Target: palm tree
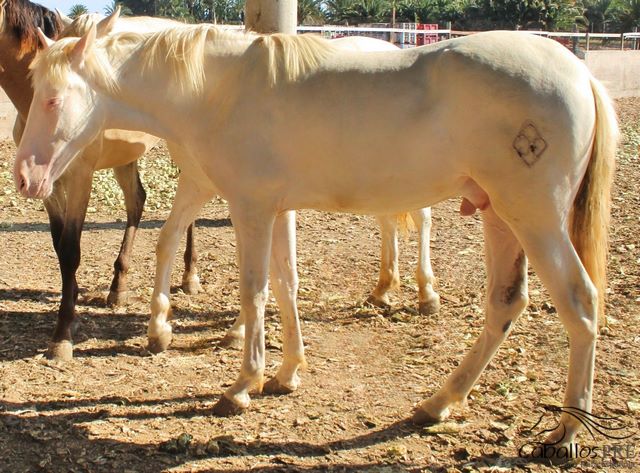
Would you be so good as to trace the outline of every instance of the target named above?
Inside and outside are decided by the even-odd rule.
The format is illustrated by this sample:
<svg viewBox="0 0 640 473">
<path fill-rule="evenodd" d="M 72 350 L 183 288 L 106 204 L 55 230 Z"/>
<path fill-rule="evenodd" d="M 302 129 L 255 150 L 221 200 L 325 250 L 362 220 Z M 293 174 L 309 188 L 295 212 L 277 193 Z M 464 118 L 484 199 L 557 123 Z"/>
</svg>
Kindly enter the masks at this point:
<svg viewBox="0 0 640 473">
<path fill-rule="evenodd" d="M 73 19 L 81 15 L 89 13 L 88 12 L 88 10 L 86 6 L 81 4 L 75 4 L 70 8 L 69 13 L 69 17 Z"/>
<path fill-rule="evenodd" d="M 618 5 L 620 10 L 619 15 L 619 20 L 622 26 L 622 31 L 631 31 L 635 27 L 640 27 L 640 0 L 621 0 Z"/>
<path fill-rule="evenodd" d="M 297 5 L 298 24 L 323 24 L 325 19 L 322 9 L 322 0 L 298 0 Z"/>
<path fill-rule="evenodd" d="M 612 0 L 586 0 L 583 2 L 584 10 L 583 16 L 587 19 L 590 32 L 604 32 L 607 22 L 612 19 Z"/>
<path fill-rule="evenodd" d="M 104 13 L 107 15 L 111 15 L 119 5 L 121 9 L 120 14 L 122 16 L 128 16 L 133 15 L 132 11 L 125 3 L 115 0 L 113 0 L 111 4 L 104 7 Z"/>
</svg>

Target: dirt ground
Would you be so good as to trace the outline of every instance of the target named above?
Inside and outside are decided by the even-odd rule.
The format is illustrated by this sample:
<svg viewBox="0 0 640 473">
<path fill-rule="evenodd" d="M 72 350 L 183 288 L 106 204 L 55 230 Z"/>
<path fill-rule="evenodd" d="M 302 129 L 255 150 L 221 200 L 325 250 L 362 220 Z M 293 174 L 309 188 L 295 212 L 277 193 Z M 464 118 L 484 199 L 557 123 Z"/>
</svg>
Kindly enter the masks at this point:
<svg viewBox="0 0 640 473">
<path fill-rule="evenodd" d="M 433 261 L 443 305 L 438 317 L 418 316 L 414 272 L 418 253 L 414 234 L 400 243 L 402 284 L 390 311 L 368 308 L 362 302 L 376 283 L 380 235 L 372 217 L 300 211 L 298 225 L 300 288 L 299 303 L 308 364 L 299 391 L 283 397 L 254 395 L 250 410 L 241 416 L 220 419 L 211 414 L 214 403 L 238 372 L 241 352 L 217 346 L 239 309 L 238 282 L 233 233 L 225 203 L 216 200 L 205 208 L 197 225 L 203 293 L 190 297 L 176 289 L 174 296 L 174 343 L 168 352 L 152 357 L 144 350 L 154 263 L 154 246 L 173 185 L 157 177 L 149 163 L 144 181 L 151 198 L 136 242 L 130 276 L 132 295 L 128 306 L 112 309 L 103 306 L 122 233 L 124 214 L 116 192 L 106 191 L 92 200 L 82 241 L 83 255 L 78 277 L 82 290 L 78 311 L 83 321 L 75 340 L 75 359 L 63 365 L 48 361 L 43 355 L 53 328 L 59 299 L 60 282 L 43 205 L 16 198 L 10 176 L 14 145 L 2 141 L 0 155 L 0 471 L 102 472 L 217 471 L 307 472 L 486 471 L 554 471 L 558 468 L 518 456 L 520 447 L 533 439 L 530 429 L 540 417 L 545 404 L 560 405 L 566 382 L 569 343 L 548 296 L 531 272 L 530 304 L 473 391 L 467 404 L 454 409 L 451 418 L 442 425 L 420 428 L 405 422 L 414 405 L 437 390 L 482 330 L 485 280 L 481 224 L 479 217 L 459 217 L 455 200 L 434 207 Z M 608 309 L 609 329 L 599 340 L 595 376 L 594 413 L 618 419 L 627 434 L 639 433 L 640 387 L 638 368 L 640 349 L 640 207 L 638 149 L 640 142 L 640 99 L 618 101 L 625 139 L 619 157 L 613 211 Z M 613 441 L 597 433 L 580 435 L 580 444 L 603 447 L 614 444 L 634 448 L 635 458 L 608 457 L 562 467 L 578 471 L 640 471 L 639 436 Z M 277 307 L 270 299 L 267 317 L 268 349 L 267 374 L 273 374 L 281 357 Z M 171 175 L 164 147 L 152 153 Z M 179 259 L 172 279 L 178 287 L 182 265 Z"/>
</svg>

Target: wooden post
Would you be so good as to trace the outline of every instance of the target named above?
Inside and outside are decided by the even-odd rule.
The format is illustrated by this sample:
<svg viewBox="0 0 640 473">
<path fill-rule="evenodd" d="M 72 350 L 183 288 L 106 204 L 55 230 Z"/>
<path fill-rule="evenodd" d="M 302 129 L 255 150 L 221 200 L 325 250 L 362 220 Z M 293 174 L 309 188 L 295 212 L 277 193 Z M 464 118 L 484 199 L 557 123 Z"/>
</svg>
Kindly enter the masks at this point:
<svg viewBox="0 0 640 473">
<path fill-rule="evenodd" d="M 247 0 L 245 8 L 245 29 L 266 34 L 277 32 L 292 34 L 296 34 L 297 20 L 297 0 Z"/>
</svg>

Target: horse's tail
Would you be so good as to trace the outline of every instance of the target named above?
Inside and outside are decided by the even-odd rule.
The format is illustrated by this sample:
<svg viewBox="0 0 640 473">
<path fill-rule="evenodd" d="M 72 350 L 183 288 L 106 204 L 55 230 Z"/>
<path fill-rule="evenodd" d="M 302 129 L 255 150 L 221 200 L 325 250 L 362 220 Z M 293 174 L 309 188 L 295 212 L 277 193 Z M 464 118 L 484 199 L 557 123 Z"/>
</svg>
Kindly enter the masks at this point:
<svg viewBox="0 0 640 473">
<path fill-rule="evenodd" d="M 602 325 L 606 325 L 605 309 L 606 267 L 608 252 L 608 235 L 610 215 L 611 190 L 615 165 L 615 155 L 619 134 L 616 114 L 611 100 L 602 84 L 592 77 L 591 84 L 596 108 L 595 133 L 590 159 L 584 176 L 574 202 L 571 224 L 571 239 L 578 254 L 598 293 L 598 319 Z"/>
<path fill-rule="evenodd" d="M 399 214 L 395 217 L 397 217 L 397 222 L 400 232 L 405 238 L 408 237 L 408 232 L 416 230 L 416 225 L 413 219 L 410 214 L 411 213 L 406 212 L 406 213 Z"/>
</svg>

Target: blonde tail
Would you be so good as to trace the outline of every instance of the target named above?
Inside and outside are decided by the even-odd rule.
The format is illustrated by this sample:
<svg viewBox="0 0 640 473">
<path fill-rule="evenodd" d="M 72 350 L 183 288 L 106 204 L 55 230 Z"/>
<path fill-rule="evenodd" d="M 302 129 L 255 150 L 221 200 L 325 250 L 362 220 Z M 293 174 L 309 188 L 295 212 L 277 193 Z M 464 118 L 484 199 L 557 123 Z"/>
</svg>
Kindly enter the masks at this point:
<svg viewBox="0 0 640 473">
<path fill-rule="evenodd" d="M 606 268 L 608 252 L 608 236 L 610 216 L 611 190 L 615 165 L 615 155 L 619 134 L 615 110 L 604 86 L 591 77 L 591 83 L 596 109 L 595 134 L 591 157 L 586 171 L 574 202 L 571 224 L 571 238 L 577 252 L 598 293 L 598 318 L 601 325 L 606 325 L 605 307 L 606 279 Z"/>
</svg>

